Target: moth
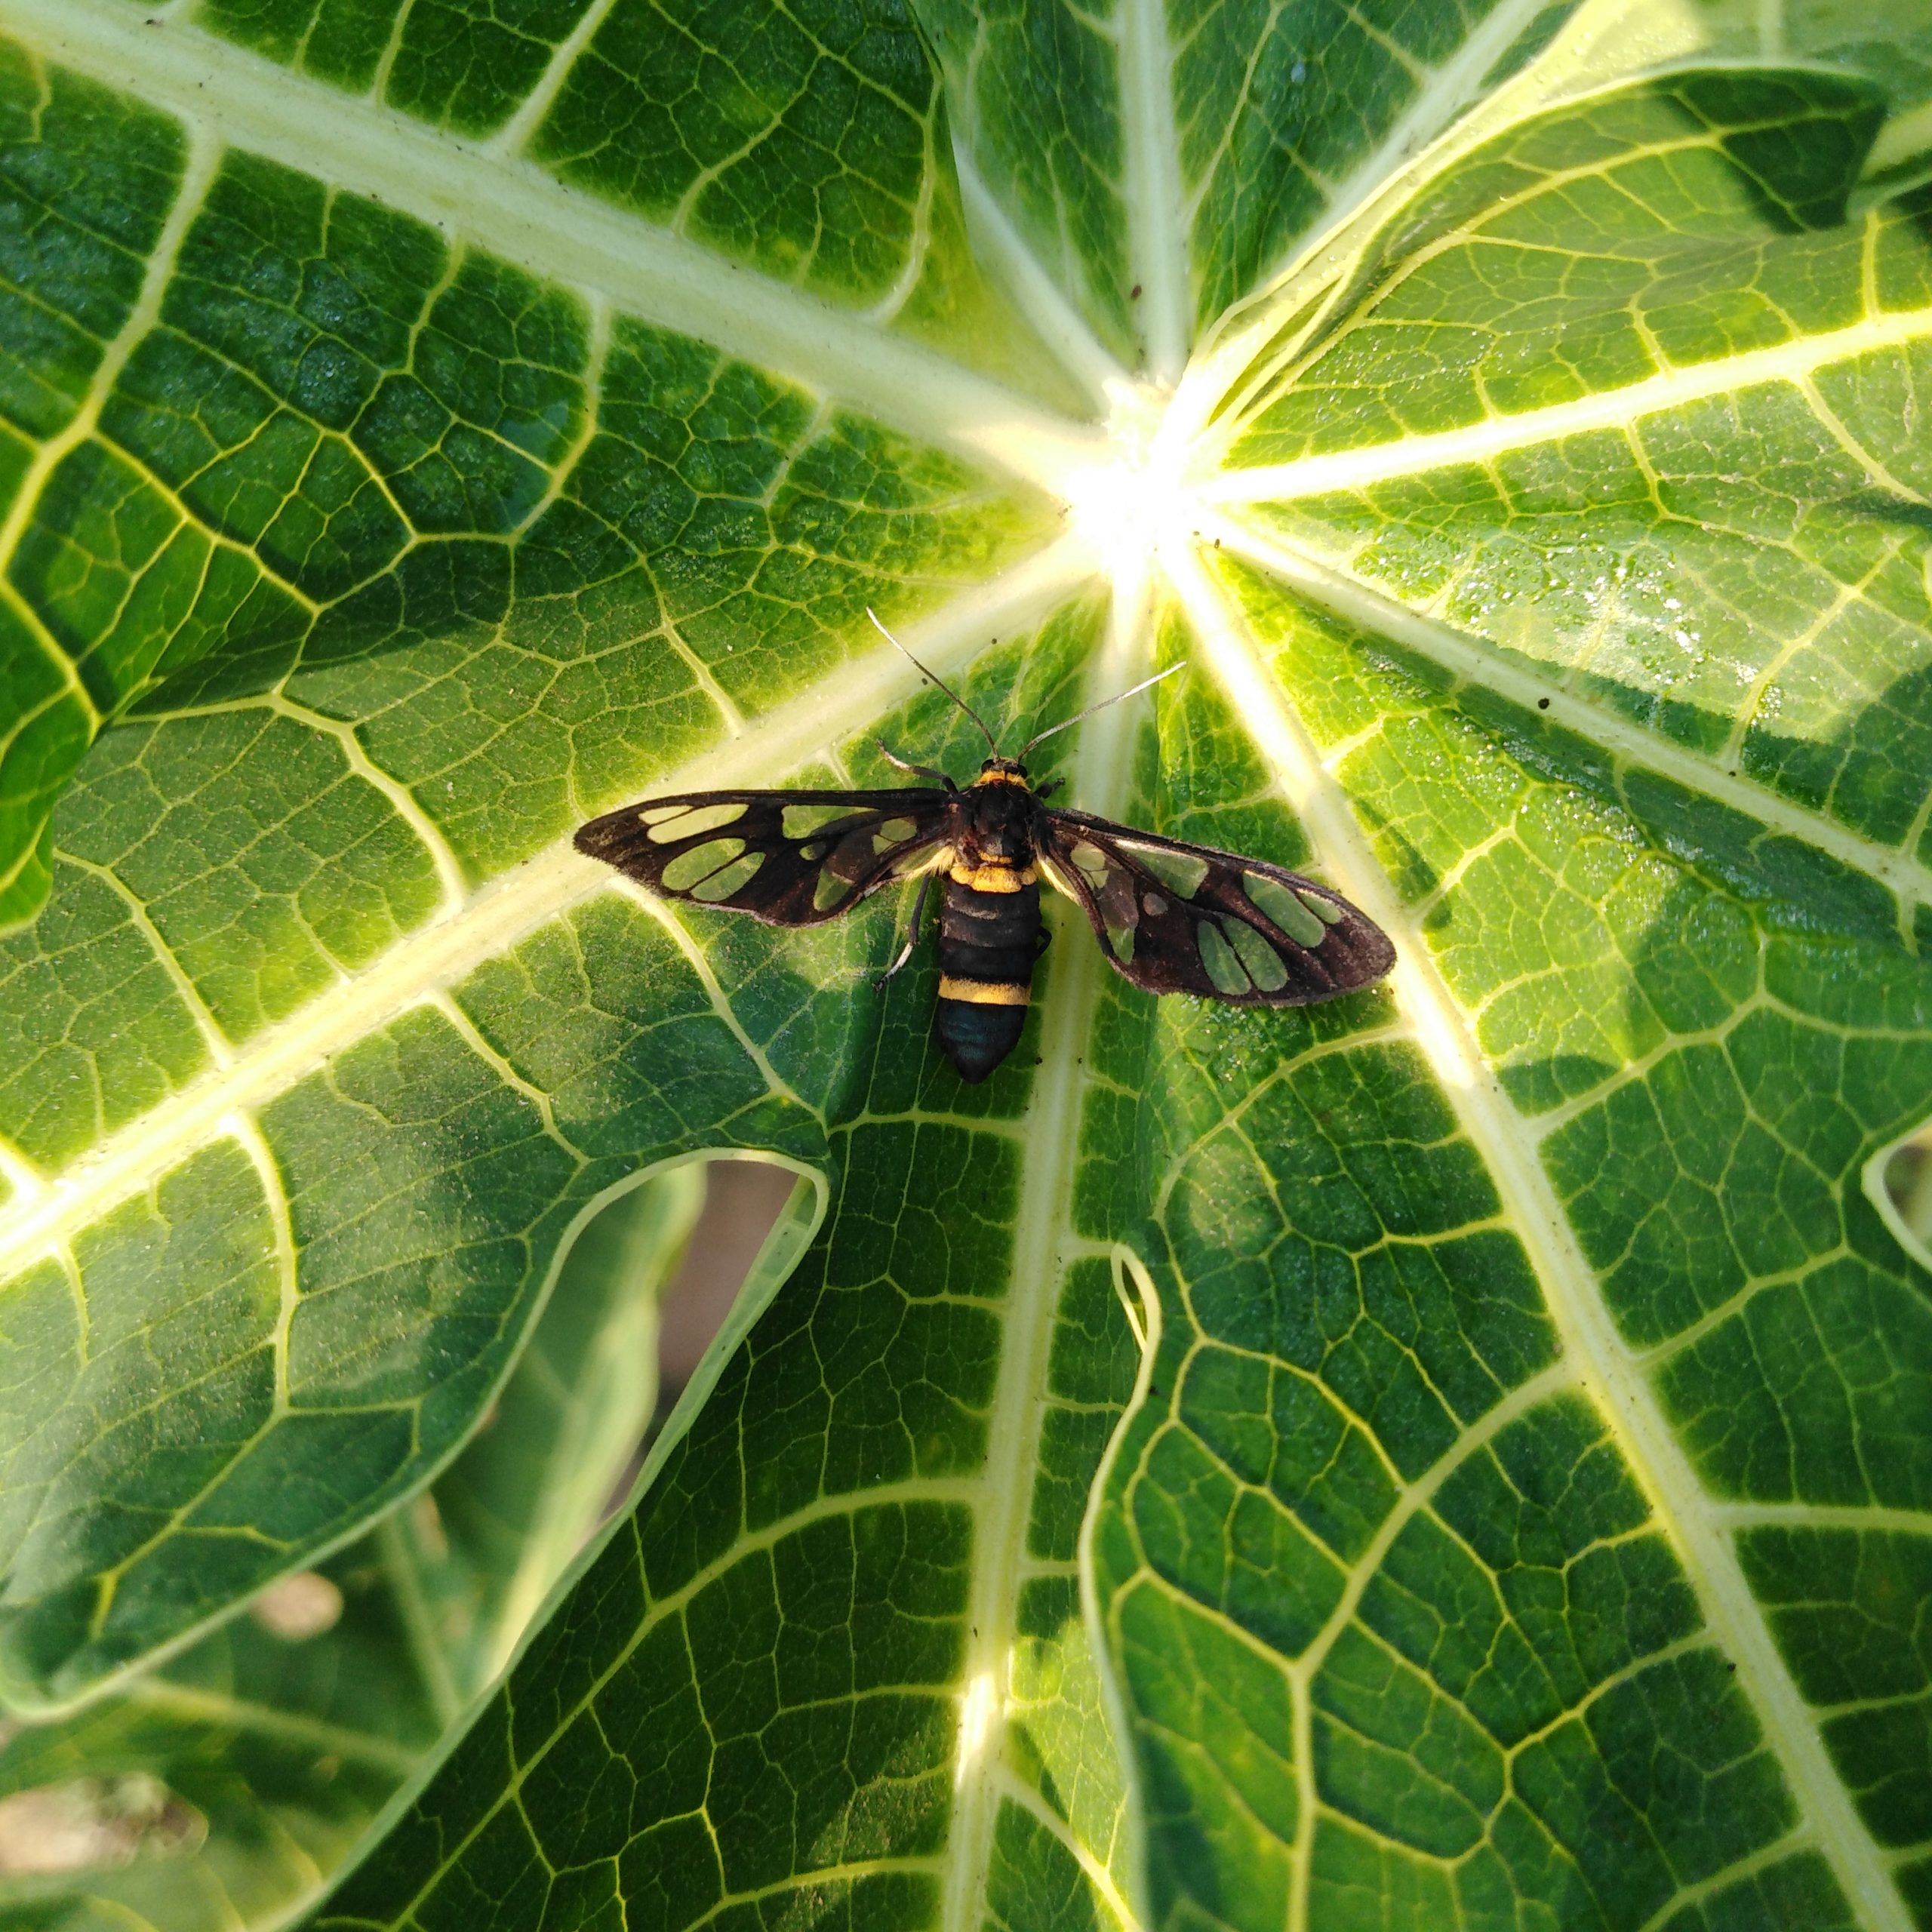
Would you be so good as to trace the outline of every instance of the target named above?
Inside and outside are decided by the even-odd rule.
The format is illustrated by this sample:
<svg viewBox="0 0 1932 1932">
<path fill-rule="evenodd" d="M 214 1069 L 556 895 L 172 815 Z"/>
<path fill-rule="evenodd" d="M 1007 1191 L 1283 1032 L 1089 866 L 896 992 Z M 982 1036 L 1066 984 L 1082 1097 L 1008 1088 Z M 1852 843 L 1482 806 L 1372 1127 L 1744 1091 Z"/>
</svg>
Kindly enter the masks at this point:
<svg viewBox="0 0 1932 1932">
<path fill-rule="evenodd" d="M 953 691 L 918 666 L 984 734 L 991 753 L 967 786 L 878 746 L 890 762 L 931 784 L 870 790 L 726 790 L 648 798 L 586 823 L 575 835 L 576 846 L 662 897 L 745 913 L 770 924 L 802 928 L 838 918 L 888 885 L 918 880 L 909 938 L 885 977 L 901 968 L 918 940 L 931 884 L 942 881 L 935 1031 L 940 1044 L 964 1081 L 980 1083 L 1014 1050 L 1023 1026 L 1035 963 L 1046 943 L 1038 890 L 1042 878 L 1080 906 L 1108 963 L 1134 986 L 1155 995 L 1183 992 L 1238 1005 L 1293 1006 L 1323 1001 L 1371 984 L 1393 965 L 1393 946 L 1369 918 L 1325 886 L 1266 861 L 1159 836 L 1044 801 L 1059 783 L 1033 785 L 1023 760 L 1039 743 L 1105 707 L 1098 704 L 1035 735 L 1014 758 L 1002 755 L 990 730 Z M 1160 681 L 1157 676 L 1104 702 L 1115 703 Z"/>
</svg>

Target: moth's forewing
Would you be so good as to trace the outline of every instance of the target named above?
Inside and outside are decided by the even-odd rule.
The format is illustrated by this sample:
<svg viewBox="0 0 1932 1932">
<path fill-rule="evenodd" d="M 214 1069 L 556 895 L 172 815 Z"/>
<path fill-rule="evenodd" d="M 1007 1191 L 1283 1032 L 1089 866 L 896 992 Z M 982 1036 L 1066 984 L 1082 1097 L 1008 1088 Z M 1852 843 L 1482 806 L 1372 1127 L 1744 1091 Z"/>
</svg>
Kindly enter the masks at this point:
<svg viewBox="0 0 1932 1932">
<path fill-rule="evenodd" d="M 1394 946 L 1374 922 L 1327 888 L 1268 862 L 1156 836 L 1075 811 L 1044 811 L 1041 857 L 1045 876 L 1082 907 L 1109 962 L 1134 984 L 1154 993 L 1186 992 L 1235 1004 L 1287 1006 L 1323 1001 L 1373 983 L 1394 964 Z"/>
<path fill-rule="evenodd" d="M 806 927 L 837 918 L 884 885 L 920 871 L 944 850 L 951 827 L 951 795 L 929 787 L 867 791 L 725 791 L 643 800 L 587 823 L 574 835 L 577 849 L 614 867 L 661 897 L 744 912 L 771 924 Z"/>
</svg>

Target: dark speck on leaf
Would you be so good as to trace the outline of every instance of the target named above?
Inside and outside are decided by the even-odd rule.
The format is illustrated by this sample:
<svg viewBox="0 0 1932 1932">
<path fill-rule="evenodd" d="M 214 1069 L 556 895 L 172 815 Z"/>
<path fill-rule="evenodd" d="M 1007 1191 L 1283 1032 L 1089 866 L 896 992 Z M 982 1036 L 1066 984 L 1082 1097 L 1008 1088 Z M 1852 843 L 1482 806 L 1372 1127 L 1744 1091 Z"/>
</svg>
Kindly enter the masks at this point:
<svg viewBox="0 0 1932 1932">
<path fill-rule="evenodd" d="M 1550 700 L 1546 697 L 1538 700 L 1538 709 L 1546 711 L 1549 708 Z"/>
<path fill-rule="evenodd" d="M 1139 300 L 1143 294 L 1142 285 L 1135 284 L 1130 291 L 1130 300 Z"/>
</svg>

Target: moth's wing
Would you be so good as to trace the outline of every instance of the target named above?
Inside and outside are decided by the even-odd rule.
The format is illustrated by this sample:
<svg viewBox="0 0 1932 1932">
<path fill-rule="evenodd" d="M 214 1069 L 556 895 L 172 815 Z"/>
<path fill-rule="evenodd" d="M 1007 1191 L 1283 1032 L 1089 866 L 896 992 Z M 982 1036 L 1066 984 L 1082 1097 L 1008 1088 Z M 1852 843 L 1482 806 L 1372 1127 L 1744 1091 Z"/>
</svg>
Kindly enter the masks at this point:
<svg viewBox="0 0 1932 1932">
<path fill-rule="evenodd" d="M 574 835 L 578 850 L 607 863 L 659 895 L 749 913 L 764 922 L 784 926 L 808 926 L 835 918 L 880 888 L 938 862 L 952 823 L 950 795 L 929 787 L 869 791 L 721 791 L 643 800 L 586 823 Z"/>
<path fill-rule="evenodd" d="M 1389 938 L 1365 915 L 1328 888 L 1275 865 L 1208 848 L 1162 838 L 1075 811 L 1046 811 L 1041 857 L 1050 880 L 1083 908 L 1108 961 L 1131 983 L 1152 993 L 1185 992 L 1236 1004 L 1284 1006 L 1318 1002 L 1368 985 L 1389 971 L 1395 956 Z"/>
</svg>

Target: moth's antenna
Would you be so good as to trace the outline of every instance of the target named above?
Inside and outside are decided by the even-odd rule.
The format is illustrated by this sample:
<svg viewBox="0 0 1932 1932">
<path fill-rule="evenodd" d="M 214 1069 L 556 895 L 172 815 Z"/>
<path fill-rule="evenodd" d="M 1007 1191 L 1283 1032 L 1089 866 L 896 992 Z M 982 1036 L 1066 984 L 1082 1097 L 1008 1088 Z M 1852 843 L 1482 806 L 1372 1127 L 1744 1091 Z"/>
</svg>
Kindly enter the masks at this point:
<svg viewBox="0 0 1932 1932">
<path fill-rule="evenodd" d="M 939 679 L 894 636 L 876 615 L 875 612 L 868 605 L 866 614 L 883 637 L 910 660 L 927 679 L 948 697 L 974 722 L 986 738 L 995 758 L 999 756 L 996 740 L 982 719 L 951 688 Z"/>
<path fill-rule="evenodd" d="M 1021 749 L 1017 756 L 1022 761 L 1032 749 L 1045 739 L 1065 730 L 1106 708 L 1134 696 L 1185 668 L 1186 660 L 1182 660 L 1122 692 L 1087 708 L 1069 718 L 1035 734 Z"/>
</svg>

